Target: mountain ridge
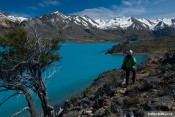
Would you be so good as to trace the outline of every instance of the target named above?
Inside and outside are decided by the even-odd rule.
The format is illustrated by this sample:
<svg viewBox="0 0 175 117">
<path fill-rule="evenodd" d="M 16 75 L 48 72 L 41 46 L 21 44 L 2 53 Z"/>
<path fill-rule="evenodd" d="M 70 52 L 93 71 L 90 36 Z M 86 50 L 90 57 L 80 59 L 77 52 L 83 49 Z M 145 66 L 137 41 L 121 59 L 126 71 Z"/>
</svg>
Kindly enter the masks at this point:
<svg viewBox="0 0 175 117">
<path fill-rule="evenodd" d="M 45 14 L 39 17 L 27 18 L 23 17 L 19 17 L 5 14 L 5 13 L 1 11 L 0 14 L 0 20 L 7 19 L 13 21 L 18 21 L 22 22 L 27 20 L 27 21 L 32 19 L 35 18 L 43 18 L 43 16 L 57 14 L 59 17 L 59 14 L 62 18 L 71 20 L 73 17 L 75 24 L 76 22 L 79 26 L 80 25 L 79 23 L 84 23 L 84 25 L 85 26 L 87 26 L 86 22 L 85 24 L 84 21 L 89 21 L 88 23 L 92 25 L 90 26 L 96 27 L 101 29 L 112 28 L 116 28 L 116 26 L 122 28 L 127 28 L 133 24 L 134 23 L 130 20 L 134 19 L 142 23 L 143 26 L 146 25 L 145 27 L 149 27 L 151 30 L 155 30 L 158 28 L 153 28 L 159 25 L 161 24 L 159 23 L 164 23 L 165 25 L 170 27 L 174 27 L 175 23 L 175 19 L 171 18 L 173 19 L 168 18 L 156 19 L 151 20 L 151 19 L 142 18 L 126 17 L 117 17 L 109 19 L 95 19 L 95 20 L 86 15 L 81 16 L 79 15 L 65 15 L 58 11 L 53 12 L 51 13 Z M 80 19 L 82 19 L 82 22 L 80 22 Z M 162 29 L 164 26 L 161 25 Z M 154 27 L 152 28 L 150 28 L 150 27 Z"/>
<path fill-rule="evenodd" d="M 29 18 L 18 17 L 6 15 L 5 13 L 1 12 L 0 13 L 0 24 L 4 24 L 4 20 L 8 20 L 12 22 L 19 22 L 20 26 L 22 27 L 30 33 L 33 32 L 34 29 L 38 31 L 37 33 L 42 37 L 40 38 L 54 38 L 59 37 L 64 38 L 71 41 L 85 40 L 98 41 L 98 42 L 103 41 L 119 41 L 119 40 L 124 38 L 136 36 L 142 38 L 144 38 L 156 36 L 175 36 L 175 19 L 165 18 L 152 20 L 143 18 L 141 19 L 130 17 L 113 18 L 108 20 L 106 18 L 105 20 L 101 19 L 94 20 L 87 16 L 71 15 L 65 15 L 62 13 L 58 11 L 55 12 L 46 14 L 45 14 L 39 17 Z M 166 30 L 171 30 L 170 33 Z M 9 27 L 11 26 L 6 26 Z M 159 33 L 161 32 L 162 34 Z"/>
</svg>

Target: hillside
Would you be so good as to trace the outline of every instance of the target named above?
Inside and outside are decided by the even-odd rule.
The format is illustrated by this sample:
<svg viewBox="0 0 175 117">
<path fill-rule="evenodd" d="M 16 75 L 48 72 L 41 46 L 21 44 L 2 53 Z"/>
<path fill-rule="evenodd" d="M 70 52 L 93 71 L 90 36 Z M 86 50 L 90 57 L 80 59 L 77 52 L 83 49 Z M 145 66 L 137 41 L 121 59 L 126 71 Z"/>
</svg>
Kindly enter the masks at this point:
<svg viewBox="0 0 175 117">
<path fill-rule="evenodd" d="M 162 56 L 154 57 L 142 64 L 137 66 L 138 70 L 137 71 L 136 84 L 131 84 L 126 88 L 121 87 L 122 82 L 125 76 L 123 71 L 119 70 L 114 70 L 106 72 L 100 75 L 98 79 L 95 80 L 93 84 L 79 95 L 67 101 L 65 105 L 63 117 L 75 117 L 79 116 L 88 117 L 112 117 L 121 116 L 125 115 L 129 113 L 133 113 L 137 117 L 143 117 L 146 111 L 175 111 L 175 50 L 171 50 Z"/>
<path fill-rule="evenodd" d="M 121 41 L 122 39 L 135 37 L 138 38 L 148 38 L 156 36 L 156 37 L 163 36 L 171 36 L 171 37 L 175 36 L 175 33 L 172 31 L 175 31 L 174 24 L 174 19 L 170 19 L 166 18 L 154 20 L 143 19 L 139 19 L 132 17 L 127 17 L 115 18 L 107 20 L 100 19 L 96 20 L 94 20 L 87 16 L 69 15 L 65 15 L 59 12 L 53 12 L 53 13 L 42 15 L 44 16 L 29 19 L 29 20 L 21 23 L 21 26 L 25 28 L 28 32 L 32 32 L 35 29 L 39 35 L 43 38 L 57 37 L 61 37 L 68 41 L 92 42 L 104 42 L 108 41 L 112 42 Z M 166 31 L 171 29 L 171 32 Z M 40 30 L 40 29 L 44 29 L 45 30 Z M 160 33 L 161 30 L 161 35 Z"/>
<path fill-rule="evenodd" d="M 128 41 L 127 40 L 123 42 L 122 42 L 118 45 L 113 46 L 107 53 L 112 54 L 116 54 L 125 53 L 130 49 L 132 49 L 135 54 L 147 53 L 148 54 L 162 54 L 169 50 L 170 48 L 172 48 L 170 49 L 175 48 L 175 38 L 171 37 L 163 37 L 159 38 L 153 38 L 145 40 L 145 39 L 140 40 L 136 40 L 136 44 L 135 42 L 133 43 L 128 43 Z"/>
<path fill-rule="evenodd" d="M 66 15 L 56 11 L 56 12 L 45 14 L 39 17 L 27 18 L 20 17 L 10 16 L 2 12 L 0 12 L 0 36 L 4 34 L 7 31 L 11 29 L 15 28 L 14 24 L 18 24 L 21 27 L 28 31 L 28 33 L 32 36 L 36 35 L 40 38 L 46 39 L 51 38 L 55 38 L 59 37 L 65 39 L 65 41 L 88 42 L 113 42 L 120 41 L 127 38 L 131 38 L 144 39 L 158 37 L 166 36 L 169 37 L 175 37 L 175 19 L 171 19 L 167 18 L 153 20 L 147 19 L 143 19 L 145 18 L 140 19 L 132 17 L 123 17 L 108 19 L 100 19 L 94 20 L 87 16 L 70 15 Z"/>
</svg>

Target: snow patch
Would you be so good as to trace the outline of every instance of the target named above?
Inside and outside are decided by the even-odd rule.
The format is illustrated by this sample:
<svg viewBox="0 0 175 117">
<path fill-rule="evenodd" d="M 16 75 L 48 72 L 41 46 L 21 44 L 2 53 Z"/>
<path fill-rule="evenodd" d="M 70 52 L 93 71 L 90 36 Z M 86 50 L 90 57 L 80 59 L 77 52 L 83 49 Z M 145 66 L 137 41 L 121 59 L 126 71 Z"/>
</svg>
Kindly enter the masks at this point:
<svg viewBox="0 0 175 117">
<path fill-rule="evenodd" d="M 123 17 L 121 18 L 115 18 L 108 20 L 100 20 L 102 19 L 94 20 L 100 25 L 96 26 L 101 29 L 110 29 L 108 28 L 114 29 L 119 27 L 125 29 L 129 27 L 133 24 L 131 17 Z"/>
</svg>

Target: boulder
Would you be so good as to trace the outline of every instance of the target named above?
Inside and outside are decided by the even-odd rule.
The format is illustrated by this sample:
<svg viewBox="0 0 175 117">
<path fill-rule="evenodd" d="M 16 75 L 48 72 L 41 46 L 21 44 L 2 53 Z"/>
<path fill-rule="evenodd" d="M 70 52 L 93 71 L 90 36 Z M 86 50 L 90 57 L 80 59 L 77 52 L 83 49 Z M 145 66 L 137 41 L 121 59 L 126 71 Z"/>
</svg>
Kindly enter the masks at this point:
<svg viewBox="0 0 175 117">
<path fill-rule="evenodd" d="M 170 85 L 166 88 L 165 88 L 163 92 L 164 92 L 164 95 L 169 95 L 173 97 L 174 97 L 175 100 L 175 83 Z"/>
<path fill-rule="evenodd" d="M 103 117 L 105 114 L 105 109 L 101 108 L 99 109 L 95 112 L 93 117 Z"/>
<path fill-rule="evenodd" d="M 149 89 L 155 88 L 156 88 L 156 89 L 160 87 L 163 82 L 158 78 L 156 77 L 147 77 L 149 78 L 145 78 L 142 82 L 140 82 L 135 85 L 135 89 L 142 91 L 140 92 L 151 90 Z"/>
<path fill-rule="evenodd" d="M 93 108 L 96 109 L 100 108 L 104 106 L 111 106 L 111 104 L 110 97 L 101 97 L 99 98 L 94 101 Z"/>
<path fill-rule="evenodd" d="M 70 111 L 69 113 L 63 114 L 63 117 L 77 117 L 78 113 L 78 111 Z"/>
<path fill-rule="evenodd" d="M 146 83 L 151 85 L 151 87 L 156 88 L 162 83 L 163 83 L 159 78 L 155 77 L 149 77 L 145 79 L 144 82 L 146 82 Z"/>
<path fill-rule="evenodd" d="M 88 107 L 93 103 L 87 98 L 83 98 L 81 101 L 80 106 L 81 104 L 82 108 L 87 108 Z"/>
<path fill-rule="evenodd" d="M 151 99 L 145 103 L 144 107 L 146 111 L 157 111 L 155 110 L 164 111 L 171 111 L 173 107 L 174 99 L 173 97 L 169 96 L 161 96 L 163 97 L 159 97 Z"/>
<path fill-rule="evenodd" d="M 163 65 L 168 64 L 175 64 L 175 50 L 171 50 L 165 54 L 161 61 L 161 62 Z"/>
</svg>

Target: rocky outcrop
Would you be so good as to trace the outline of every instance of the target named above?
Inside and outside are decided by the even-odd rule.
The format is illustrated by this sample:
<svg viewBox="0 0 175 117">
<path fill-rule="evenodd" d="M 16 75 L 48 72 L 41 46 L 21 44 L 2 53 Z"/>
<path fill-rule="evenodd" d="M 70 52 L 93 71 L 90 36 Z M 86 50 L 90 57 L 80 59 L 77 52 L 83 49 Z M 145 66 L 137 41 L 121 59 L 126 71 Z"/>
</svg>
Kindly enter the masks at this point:
<svg viewBox="0 0 175 117">
<path fill-rule="evenodd" d="M 173 37 L 175 36 L 175 27 L 164 27 L 166 28 L 155 30 L 154 29 L 153 34 L 158 37 L 164 36 L 168 36 Z"/>
<path fill-rule="evenodd" d="M 71 99 L 66 102 L 64 110 L 63 117 L 75 117 L 83 115 L 83 117 L 113 117 L 127 115 L 129 114 L 137 117 L 144 116 L 145 111 L 175 111 L 175 50 L 173 50 L 168 52 L 163 56 L 156 57 L 141 64 L 137 66 L 138 70 L 137 71 L 137 79 L 135 84 L 131 84 L 126 88 L 122 88 L 122 83 L 125 76 L 124 71 L 118 70 L 114 70 L 106 72 L 100 75 L 99 78 L 94 81 L 94 83 L 78 96 Z"/>
<path fill-rule="evenodd" d="M 135 54 L 146 53 L 151 54 L 160 53 L 162 54 L 169 50 L 171 48 L 175 48 L 174 44 L 175 40 L 175 38 L 163 37 L 159 38 L 155 38 L 147 39 L 137 40 L 136 43 L 129 43 L 129 41 L 127 41 L 127 40 L 119 44 L 114 46 L 109 50 L 108 51 L 107 53 L 112 54 L 125 53 L 129 50 L 132 49 Z"/>
<path fill-rule="evenodd" d="M 0 37 L 4 36 L 5 33 L 9 31 L 18 27 L 19 27 L 19 26 L 17 22 L 13 22 L 7 19 L 1 19 L 1 16 L 0 19 Z"/>
<path fill-rule="evenodd" d="M 167 111 L 172 110 L 172 109 L 174 102 L 174 98 L 170 96 L 161 96 L 163 97 L 159 97 L 151 99 L 149 101 L 145 103 L 144 107 L 146 111 L 152 111 L 156 110 Z"/>
</svg>

